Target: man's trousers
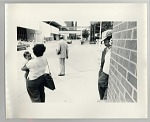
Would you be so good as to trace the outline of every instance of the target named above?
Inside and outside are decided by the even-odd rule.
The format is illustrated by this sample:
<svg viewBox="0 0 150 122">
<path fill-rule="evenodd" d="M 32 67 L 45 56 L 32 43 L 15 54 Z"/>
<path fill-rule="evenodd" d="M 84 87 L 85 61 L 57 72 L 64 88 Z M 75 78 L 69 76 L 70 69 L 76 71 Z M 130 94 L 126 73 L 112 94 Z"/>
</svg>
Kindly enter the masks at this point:
<svg viewBox="0 0 150 122">
<path fill-rule="evenodd" d="M 60 74 L 65 74 L 65 58 L 59 58 L 60 66 Z"/>
<path fill-rule="evenodd" d="M 99 93 L 101 101 L 102 99 L 103 101 L 105 93 L 108 87 L 108 79 L 109 75 L 103 72 L 101 72 L 100 74 L 99 72 L 98 86 Z"/>
</svg>

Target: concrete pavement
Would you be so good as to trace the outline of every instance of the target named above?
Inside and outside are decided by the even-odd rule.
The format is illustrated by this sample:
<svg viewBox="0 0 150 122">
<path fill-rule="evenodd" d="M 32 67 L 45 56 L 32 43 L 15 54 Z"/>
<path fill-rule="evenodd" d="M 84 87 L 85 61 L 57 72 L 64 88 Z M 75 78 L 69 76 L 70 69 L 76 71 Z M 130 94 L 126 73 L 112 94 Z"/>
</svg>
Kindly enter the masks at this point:
<svg viewBox="0 0 150 122">
<path fill-rule="evenodd" d="M 66 59 L 66 75 L 64 76 L 58 76 L 59 72 L 59 60 L 57 54 L 56 56 L 57 41 L 48 42 L 45 44 L 46 48 L 46 51 L 44 55 L 46 56 L 49 63 L 50 69 L 51 72 L 56 86 L 56 90 L 52 91 L 46 88 L 45 87 L 46 101 L 47 102 L 96 102 L 99 100 L 98 87 L 98 83 L 97 85 L 98 79 L 98 72 L 99 68 L 98 57 L 98 50 L 97 45 L 93 44 L 86 43 L 83 45 L 80 44 L 80 41 L 74 39 L 73 43 L 68 45 L 69 47 L 69 59 Z M 24 76 L 24 72 L 20 70 L 21 67 L 25 61 L 23 57 L 23 52 L 25 51 L 19 51 L 17 52 L 18 60 L 17 62 L 18 66 L 18 89 L 18 102 L 31 102 L 28 95 L 26 90 L 26 86 Z M 32 51 L 32 47 L 27 50 Z"/>
</svg>

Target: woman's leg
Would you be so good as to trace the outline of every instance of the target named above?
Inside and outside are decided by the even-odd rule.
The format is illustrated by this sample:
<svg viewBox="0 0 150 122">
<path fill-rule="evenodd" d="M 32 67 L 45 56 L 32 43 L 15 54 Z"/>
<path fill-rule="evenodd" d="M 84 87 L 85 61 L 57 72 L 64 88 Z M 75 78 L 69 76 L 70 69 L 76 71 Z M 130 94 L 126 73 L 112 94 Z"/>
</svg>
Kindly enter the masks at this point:
<svg viewBox="0 0 150 122">
<path fill-rule="evenodd" d="M 40 92 L 38 87 L 28 86 L 27 87 L 27 91 L 29 95 L 32 102 L 41 102 L 40 93 Z"/>
<path fill-rule="evenodd" d="M 29 95 L 32 102 L 41 102 L 41 91 L 40 86 L 41 78 L 38 78 L 34 80 L 27 80 L 26 84 L 27 86 L 27 91 Z M 42 90 L 43 92 L 43 89 Z"/>
<path fill-rule="evenodd" d="M 43 83 L 41 84 L 39 90 L 40 88 L 40 96 L 41 102 L 45 102 L 45 93 L 44 88 L 44 84 Z"/>
</svg>

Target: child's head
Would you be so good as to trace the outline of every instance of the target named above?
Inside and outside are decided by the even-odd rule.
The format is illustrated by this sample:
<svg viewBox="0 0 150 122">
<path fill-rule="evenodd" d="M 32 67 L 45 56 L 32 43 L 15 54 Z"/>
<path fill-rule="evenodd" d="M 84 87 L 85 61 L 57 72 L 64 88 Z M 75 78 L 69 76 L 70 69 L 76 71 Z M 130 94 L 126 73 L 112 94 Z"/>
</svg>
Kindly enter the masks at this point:
<svg viewBox="0 0 150 122">
<path fill-rule="evenodd" d="M 25 51 L 23 55 L 25 59 L 30 60 L 32 59 L 31 54 L 29 51 Z"/>
</svg>

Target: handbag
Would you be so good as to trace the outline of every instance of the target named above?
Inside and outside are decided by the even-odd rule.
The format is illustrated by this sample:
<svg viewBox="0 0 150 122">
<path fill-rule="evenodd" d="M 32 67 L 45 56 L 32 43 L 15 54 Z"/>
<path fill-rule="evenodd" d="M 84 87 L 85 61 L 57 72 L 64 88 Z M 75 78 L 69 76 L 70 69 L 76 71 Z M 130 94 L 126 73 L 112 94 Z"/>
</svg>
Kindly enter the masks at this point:
<svg viewBox="0 0 150 122">
<path fill-rule="evenodd" d="M 45 73 L 44 76 L 44 86 L 50 89 L 51 90 L 55 90 L 55 86 L 54 81 L 51 75 L 48 63 L 47 59 L 46 58 L 48 69 L 49 69 L 49 73 Z"/>
</svg>

